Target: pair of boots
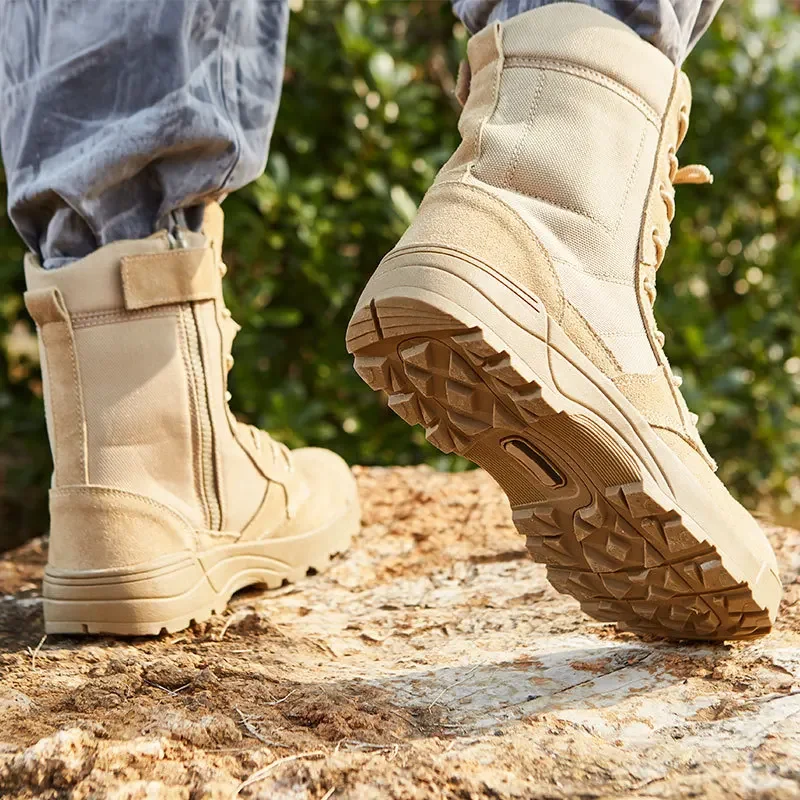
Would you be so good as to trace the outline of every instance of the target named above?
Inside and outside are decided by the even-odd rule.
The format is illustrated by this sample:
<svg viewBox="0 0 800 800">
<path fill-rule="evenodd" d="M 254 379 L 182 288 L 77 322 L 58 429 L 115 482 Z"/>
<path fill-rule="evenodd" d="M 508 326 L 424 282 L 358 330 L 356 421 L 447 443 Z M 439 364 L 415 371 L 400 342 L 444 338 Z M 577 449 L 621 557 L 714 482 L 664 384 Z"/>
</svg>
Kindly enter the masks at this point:
<svg viewBox="0 0 800 800">
<path fill-rule="evenodd" d="M 774 556 L 760 527 L 720 484 L 667 361 L 653 315 L 655 276 L 669 239 L 676 183 L 710 181 L 705 167 L 678 167 L 675 153 L 687 130 L 690 101 L 689 81 L 666 58 L 620 23 L 584 5 L 559 3 L 487 28 L 470 41 L 468 61 L 458 80 L 463 142 L 436 178 L 408 232 L 384 259 L 359 300 L 346 336 L 358 372 L 408 424 L 421 424 L 439 450 L 462 454 L 492 473 L 510 498 L 515 523 L 556 588 L 577 597 L 586 613 L 639 631 L 678 638 L 727 639 L 760 635 L 771 629 L 781 592 Z M 69 266 L 45 272 L 31 255 L 26 259 L 27 306 L 39 329 L 49 434 L 54 457 L 49 561 L 43 586 L 47 632 L 141 634 L 174 631 L 223 609 L 233 592 L 249 584 L 279 585 L 325 565 L 331 555 L 346 549 L 360 522 L 355 485 L 345 462 L 323 449 L 288 451 L 265 433 L 237 422 L 228 409 L 226 381 L 236 330 L 222 297 L 222 211 L 209 205 L 203 231 L 114 243 Z"/>
</svg>

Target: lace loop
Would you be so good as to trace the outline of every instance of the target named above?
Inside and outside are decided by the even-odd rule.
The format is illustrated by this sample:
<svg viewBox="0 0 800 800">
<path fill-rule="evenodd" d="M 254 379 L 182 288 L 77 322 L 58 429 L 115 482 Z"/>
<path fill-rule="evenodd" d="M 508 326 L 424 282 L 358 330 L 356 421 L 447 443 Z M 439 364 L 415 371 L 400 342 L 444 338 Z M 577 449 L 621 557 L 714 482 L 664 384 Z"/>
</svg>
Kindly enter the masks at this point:
<svg viewBox="0 0 800 800">
<path fill-rule="evenodd" d="M 691 164 L 680 168 L 676 152 L 686 135 L 689 122 L 688 107 L 684 105 L 680 108 L 678 116 L 678 127 L 675 145 L 670 145 L 667 150 L 668 183 L 662 182 L 659 186 L 659 194 L 665 206 L 667 222 L 666 237 L 656 225 L 650 231 L 655 251 L 655 269 L 662 264 L 669 235 L 668 225 L 673 221 L 675 214 L 675 201 L 674 186 L 682 184 L 713 184 L 713 175 L 705 165 Z M 645 273 L 642 282 L 642 287 L 651 305 L 656 303 L 655 271 Z M 667 339 L 661 330 L 656 329 L 654 336 L 662 350 Z M 670 380 L 677 389 L 684 383 L 682 377 L 670 373 Z M 690 412 L 689 417 L 694 426 L 698 420 L 697 415 Z"/>
<path fill-rule="evenodd" d="M 282 461 L 285 472 L 290 474 L 295 471 L 290 449 L 256 427 L 245 423 L 237 422 L 238 429 L 247 431 L 252 439 L 255 448 L 261 452 L 265 440 L 268 445 L 273 464 L 279 465 Z M 234 320 L 230 311 L 225 305 L 223 301 L 220 313 L 222 317 L 233 329 L 233 337 L 242 327 Z M 225 373 L 225 380 L 227 385 L 227 375 L 234 366 L 234 356 L 228 351 L 223 354 Z M 219 275 L 223 278 L 227 273 L 227 267 L 221 258 L 218 262 Z M 230 403 L 232 396 L 226 385 L 225 398 L 226 405 Z M 280 475 L 273 480 L 282 482 Z M 231 414 L 230 409 L 227 414 Z"/>
<path fill-rule="evenodd" d="M 713 175 L 706 165 L 695 164 L 691 164 L 677 169 L 672 180 L 673 184 L 712 184 L 714 180 Z"/>
</svg>

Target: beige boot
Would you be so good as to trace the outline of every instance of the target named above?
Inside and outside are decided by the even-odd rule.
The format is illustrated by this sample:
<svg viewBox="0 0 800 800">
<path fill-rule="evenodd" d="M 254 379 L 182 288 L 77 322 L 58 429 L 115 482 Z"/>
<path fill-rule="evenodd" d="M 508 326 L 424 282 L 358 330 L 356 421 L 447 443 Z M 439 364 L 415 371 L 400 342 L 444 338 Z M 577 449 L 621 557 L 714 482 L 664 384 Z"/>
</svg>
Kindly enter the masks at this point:
<svg viewBox="0 0 800 800">
<path fill-rule="evenodd" d="M 227 407 L 226 375 L 232 363 L 230 348 L 237 329 L 222 299 L 221 220 L 214 248 L 202 234 L 184 233 L 179 244 L 164 231 L 145 240 L 116 242 L 67 267 L 45 272 L 31 255 L 26 258 L 27 306 L 39 330 L 48 427 L 55 468 L 50 496 L 51 524 L 49 555 L 43 586 L 46 631 L 56 633 L 106 633 L 134 635 L 176 631 L 223 609 L 232 593 L 251 583 L 275 587 L 325 567 L 331 555 L 346 549 L 360 522 L 354 479 L 345 463 L 331 452 L 312 448 L 290 452 L 261 431 L 237 422 Z"/>
<path fill-rule="evenodd" d="M 669 237 L 675 183 L 709 181 L 704 167 L 678 169 L 675 152 L 687 130 L 690 83 L 663 55 L 617 21 L 585 5 L 560 2 L 485 29 L 469 42 L 469 67 L 460 75 L 459 94 L 465 104 L 459 125 L 463 141 L 423 201 L 416 220 L 367 285 L 348 329 L 348 345 L 360 375 L 375 389 L 388 393 L 390 407 L 409 423 L 425 425 L 427 438 L 444 452 L 458 452 L 490 471 L 509 495 L 516 524 L 557 589 L 574 595 L 589 614 L 639 631 L 678 638 L 723 639 L 756 636 L 769 631 L 782 595 L 774 556 L 760 527 L 720 484 L 663 351 L 653 316 L 654 278 Z"/>
</svg>

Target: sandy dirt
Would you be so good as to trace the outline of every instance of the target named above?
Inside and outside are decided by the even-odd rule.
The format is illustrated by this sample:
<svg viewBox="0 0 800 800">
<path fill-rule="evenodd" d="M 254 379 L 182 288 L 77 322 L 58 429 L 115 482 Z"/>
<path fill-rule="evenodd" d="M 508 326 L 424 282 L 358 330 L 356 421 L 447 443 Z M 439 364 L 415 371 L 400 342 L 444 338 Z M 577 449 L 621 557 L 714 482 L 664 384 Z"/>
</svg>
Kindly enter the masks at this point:
<svg viewBox="0 0 800 800">
<path fill-rule="evenodd" d="M 43 637 L 39 589 L 47 542 L 39 540 L 0 559 L 0 796 L 62 798 L 384 798 L 800 798 L 800 533 L 771 527 L 787 590 L 779 623 L 769 638 L 730 646 L 680 645 L 645 640 L 586 619 L 572 599 L 556 594 L 510 524 L 505 496 L 485 473 L 442 475 L 425 468 L 356 469 L 364 503 L 364 529 L 353 549 L 323 574 L 273 592 L 248 591 L 237 595 L 226 614 L 181 633 L 157 639 Z"/>
</svg>

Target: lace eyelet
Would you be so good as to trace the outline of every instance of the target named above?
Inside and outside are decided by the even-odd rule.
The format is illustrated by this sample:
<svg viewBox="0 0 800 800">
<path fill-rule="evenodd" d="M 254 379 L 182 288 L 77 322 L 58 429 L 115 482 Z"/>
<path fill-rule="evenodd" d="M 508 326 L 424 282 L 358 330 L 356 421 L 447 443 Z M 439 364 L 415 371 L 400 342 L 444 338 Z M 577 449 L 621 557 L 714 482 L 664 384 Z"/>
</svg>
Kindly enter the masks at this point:
<svg viewBox="0 0 800 800">
<path fill-rule="evenodd" d="M 670 223 L 673 221 L 675 213 L 675 203 L 673 195 L 668 191 L 666 186 L 662 183 L 659 187 L 659 194 L 666 207 L 667 214 L 667 218 Z"/>
<path fill-rule="evenodd" d="M 676 147 L 670 146 L 668 150 L 667 155 L 669 166 L 669 178 L 672 183 L 677 173 L 679 167 L 679 163 L 676 154 Z"/>
<path fill-rule="evenodd" d="M 665 251 L 665 245 L 658 229 L 654 227 L 651 232 L 652 240 L 654 244 L 656 252 L 656 265 L 659 267 L 662 262 Z"/>
</svg>

